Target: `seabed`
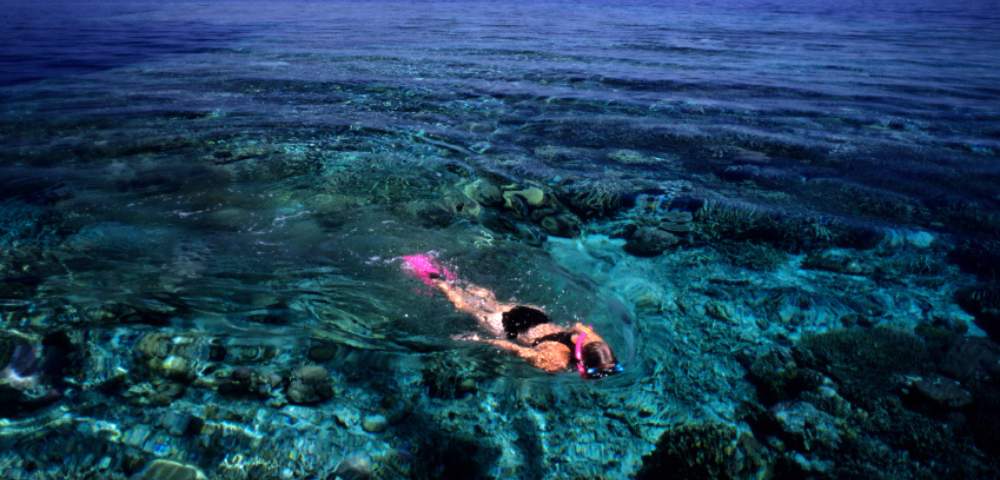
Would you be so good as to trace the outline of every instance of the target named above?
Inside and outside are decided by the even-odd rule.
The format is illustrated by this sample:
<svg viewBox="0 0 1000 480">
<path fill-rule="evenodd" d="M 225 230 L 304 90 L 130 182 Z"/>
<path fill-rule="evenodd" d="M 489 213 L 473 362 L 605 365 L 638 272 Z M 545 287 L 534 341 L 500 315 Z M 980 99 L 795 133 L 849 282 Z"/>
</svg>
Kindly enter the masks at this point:
<svg viewBox="0 0 1000 480">
<path fill-rule="evenodd" d="M 569 7 L 553 1 L 506 11 L 509 5 L 393 4 L 392 15 L 344 2 L 300 4 L 294 15 L 264 2 L 223 2 L 182 13 L 176 4 L 111 17 L 104 29 L 147 22 L 156 37 L 175 35 L 202 14 L 205 48 L 141 57 L 111 67 L 0 86 L 0 472 L 3 479 L 324 479 L 997 478 L 1000 428 L 1000 204 L 998 67 L 998 30 L 979 30 L 951 17 L 903 16 L 894 31 L 877 15 L 816 17 L 780 11 L 764 16 L 689 6 L 671 12 L 646 5 Z M 557 323 L 589 322 L 613 345 L 625 372 L 598 381 L 543 373 L 492 347 L 452 339 L 477 329 L 476 323 L 400 268 L 399 256 L 429 251 L 464 279 L 496 290 L 497 298 L 543 306 Z"/>
</svg>

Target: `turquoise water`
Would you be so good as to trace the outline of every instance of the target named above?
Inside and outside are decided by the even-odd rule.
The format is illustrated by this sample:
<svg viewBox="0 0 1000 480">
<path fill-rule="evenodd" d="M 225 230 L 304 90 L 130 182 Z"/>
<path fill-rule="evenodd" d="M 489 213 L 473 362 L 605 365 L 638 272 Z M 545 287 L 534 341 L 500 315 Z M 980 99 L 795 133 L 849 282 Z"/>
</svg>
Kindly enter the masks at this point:
<svg viewBox="0 0 1000 480">
<path fill-rule="evenodd" d="M 5 478 L 170 478 L 170 474 L 232 479 L 292 478 L 994 478 L 1000 417 L 997 266 L 1000 262 L 1000 101 L 1000 18 L 990 2 L 787 5 L 764 2 L 349 2 L 228 0 L 220 2 L 49 2 L 42 6 L 0 0 L 0 407 L 0 470 Z M 550 376 L 495 348 L 452 338 L 479 331 L 475 321 L 403 271 L 398 256 L 430 251 L 464 280 L 493 289 L 501 300 L 542 306 L 557 323 L 589 322 L 609 342 L 626 371 L 593 382 L 568 372 Z"/>
</svg>

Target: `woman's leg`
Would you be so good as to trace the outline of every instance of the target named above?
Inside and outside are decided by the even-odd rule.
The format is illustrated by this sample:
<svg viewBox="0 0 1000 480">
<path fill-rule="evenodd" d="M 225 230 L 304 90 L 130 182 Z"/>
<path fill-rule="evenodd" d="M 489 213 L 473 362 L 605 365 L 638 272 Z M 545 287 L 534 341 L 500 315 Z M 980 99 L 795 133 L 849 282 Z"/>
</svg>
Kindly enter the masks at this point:
<svg viewBox="0 0 1000 480">
<path fill-rule="evenodd" d="M 457 279 L 456 275 L 448 269 L 440 264 L 431 254 L 413 254 L 400 257 L 403 262 L 403 267 L 427 285 L 432 285 L 436 279 L 452 281 Z"/>
<path fill-rule="evenodd" d="M 469 314 L 475 317 L 482 327 L 489 331 L 495 336 L 502 336 L 504 332 L 502 322 L 503 311 L 511 306 L 497 303 L 494 292 L 484 288 L 474 285 L 463 287 L 451 282 L 439 280 L 434 283 L 445 295 L 458 310 Z"/>
<path fill-rule="evenodd" d="M 438 262 L 431 254 L 414 254 L 401 257 L 404 268 L 428 285 L 432 285 L 441 290 L 453 305 L 459 310 L 474 316 L 482 326 L 496 336 L 502 336 L 504 332 L 502 322 L 502 313 L 513 306 L 498 303 L 493 292 L 485 288 L 471 284 L 459 285 L 457 276 Z"/>
</svg>

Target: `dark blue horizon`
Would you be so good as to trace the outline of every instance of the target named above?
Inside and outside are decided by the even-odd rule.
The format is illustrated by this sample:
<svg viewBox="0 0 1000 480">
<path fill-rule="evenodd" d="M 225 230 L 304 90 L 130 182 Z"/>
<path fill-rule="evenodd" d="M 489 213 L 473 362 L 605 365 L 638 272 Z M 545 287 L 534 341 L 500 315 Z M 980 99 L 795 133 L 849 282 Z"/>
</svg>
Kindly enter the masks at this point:
<svg viewBox="0 0 1000 480">
<path fill-rule="evenodd" d="M 379 10 L 394 5 L 463 5 L 462 10 L 485 6 L 488 10 L 544 5 L 548 11 L 569 11 L 609 5 L 607 0 L 492 1 L 488 0 L 356 0 L 347 2 L 335 0 L 282 0 L 263 2 L 256 0 L 173 0 L 158 2 L 123 0 L 76 1 L 56 0 L 39 3 L 4 0 L 0 2 L 0 20 L 5 25 L 0 31 L 0 86 L 97 71 L 150 60 L 165 55 L 200 53 L 220 48 L 248 35 L 266 35 L 266 29 L 281 23 L 295 22 L 301 12 L 323 7 L 336 8 L 346 6 L 374 10 L 369 18 L 380 18 Z M 739 0 L 639 1 L 613 2 L 616 7 L 659 8 L 734 18 L 766 15 L 775 33 L 812 18 L 838 22 L 848 27 L 853 20 L 880 23 L 889 31 L 904 26 L 926 26 L 929 32 L 954 31 L 981 31 L 978 40 L 992 44 L 998 41 L 1000 16 L 994 2 L 983 0 L 952 2 L 945 8 L 934 0 L 907 1 L 866 1 L 839 2 L 832 7 L 821 1 L 798 2 L 752 1 Z M 240 7 L 253 5 L 251 12 Z"/>
</svg>

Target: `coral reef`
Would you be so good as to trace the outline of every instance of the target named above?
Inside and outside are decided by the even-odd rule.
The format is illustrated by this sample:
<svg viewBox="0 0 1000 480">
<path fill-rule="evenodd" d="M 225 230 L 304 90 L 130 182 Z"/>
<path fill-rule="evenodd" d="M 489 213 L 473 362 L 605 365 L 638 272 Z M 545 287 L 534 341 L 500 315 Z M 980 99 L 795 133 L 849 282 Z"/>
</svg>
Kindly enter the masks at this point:
<svg viewBox="0 0 1000 480">
<path fill-rule="evenodd" d="M 768 244 L 795 253 L 833 246 L 867 249 L 875 247 L 883 237 L 884 233 L 869 227 L 849 225 L 832 219 L 793 215 L 759 209 L 753 206 L 710 203 L 695 213 L 695 237 L 703 241 L 712 242 L 723 240 L 730 241 L 748 241 Z"/>
<path fill-rule="evenodd" d="M 136 480 L 207 480 L 207 478 L 201 470 L 194 466 L 164 459 L 158 459 L 153 461 L 140 473 L 133 478 Z"/>
<path fill-rule="evenodd" d="M 443 438 L 431 435 L 421 439 L 414 453 L 417 460 L 414 465 L 411 474 L 411 478 L 424 480 L 448 478 L 486 479 L 492 477 L 488 473 L 495 459 L 500 455 L 492 449 L 483 447 L 481 443 L 472 438 L 463 438 L 459 437 Z"/>
<path fill-rule="evenodd" d="M 865 405 L 870 405 L 897 387 L 901 375 L 919 374 L 928 370 L 930 366 L 930 359 L 926 347 L 920 338 L 902 331 L 880 327 L 866 330 L 838 330 L 805 338 L 797 350 L 797 358 L 803 365 L 822 371 L 840 384 L 842 394 L 853 401 Z"/>
<path fill-rule="evenodd" d="M 772 271 L 788 260 L 788 253 L 766 244 L 760 244 L 752 242 L 719 242 L 713 246 L 734 266 L 757 271 Z"/>
<path fill-rule="evenodd" d="M 1000 339 L 1000 284 L 991 283 L 961 288 L 956 293 L 956 302 L 964 309 L 975 317 L 976 323 L 994 339 Z"/>
<path fill-rule="evenodd" d="M 761 463 L 757 447 L 751 437 L 745 440 L 734 428 L 719 424 L 705 423 L 703 424 L 684 424 L 673 427 L 664 432 L 657 441 L 655 450 L 643 459 L 643 466 L 636 476 L 637 479 L 652 479 L 667 478 L 690 479 L 709 478 L 726 479 L 747 478 L 756 476 L 758 471 L 766 466 Z"/>
<path fill-rule="evenodd" d="M 321 402 L 330 399 L 334 394 L 334 389 L 328 372 L 324 367 L 316 365 L 308 365 L 295 370 L 292 374 L 291 379 L 287 388 L 287 397 L 291 403 L 300 404 L 308 404 Z"/>
<path fill-rule="evenodd" d="M 630 185 L 620 180 L 605 178 L 577 180 L 560 186 L 558 193 L 567 206 L 583 218 L 597 218 L 610 216 L 626 205 L 634 189 Z"/>
<path fill-rule="evenodd" d="M 669 248 L 677 244 L 680 240 L 673 234 L 664 230 L 655 228 L 638 228 L 629 236 L 625 246 L 625 251 L 634 255 L 641 256 L 655 256 L 660 254 Z"/>
<path fill-rule="evenodd" d="M 20 43 L 45 40 L 45 55 L 8 55 L 9 66 L 44 57 L 48 66 L 78 68 L 51 55 L 58 32 L 72 32 L 73 60 L 95 38 L 116 57 L 88 71 L 0 86 L 0 474 L 5 479 L 190 480 L 468 478 L 539 479 L 710 478 L 997 478 L 1000 467 L 1000 318 L 996 116 L 993 57 L 969 45 L 991 43 L 990 15 L 949 12 L 893 16 L 896 42 L 884 42 L 884 10 L 817 15 L 809 8 L 771 10 L 748 19 L 689 4 L 682 23 L 698 27 L 663 30 L 674 10 L 598 2 L 570 15 L 543 1 L 506 18 L 498 6 L 465 9 L 425 2 L 394 2 L 390 19 L 381 8 L 303 6 L 308 22 L 274 22 L 275 8 L 246 8 L 220 22 L 215 8 L 180 11 L 170 2 L 128 7 L 59 4 L 85 19 L 85 29 L 53 8 L 25 23 L 11 10 Z M 595 382 L 572 371 L 548 375 L 491 345 L 460 340 L 483 330 L 435 289 L 400 272 L 400 257 L 430 251 L 465 281 L 491 289 L 499 301 L 539 306 L 559 325 L 590 324 L 611 346 L 623 372 Z M 60 28 L 31 36 L 34 20 L 57 23 Z M 861 58 L 873 41 L 881 62 Z M 785 23 L 778 38 L 769 21 L 777 15 Z M 782 41 L 807 32 L 811 42 Z"/>
<path fill-rule="evenodd" d="M 942 375 L 951 369 L 937 369 L 950 356 L 940 349 L 932 351 L 925 348 L 921 339 L 905 333 L 882 328 L 839 330 L 805 338 L 796 346 L 793 354 L 775 349 L 748 361 L 749 378 L 757 387 L 761 406 L 747 408 L 745 418 L 775 457 L 774 471 L 779 475 L 838 477 L 857 475 L 872 475 L 881 478 L 933 475 L 980 476 L 994 468 L 978 449 L 987 444 L 977 443 L 974 425 L 954 412 L 971 412 L 973 405 L 994 394 L 995 388 L 971 381 L 972 391 L 957 380 Z M 887 447 L 908 452 L 911 462 L 901 462 L 882 454 Z M 975 363 L 962 358 L 963 367 L 984 373 Z M 939 418 L 948 418 L 949 428 L 938 427 Z"/>
<path fill-rule="evenodd" d="M 953 249 L 949 256 L 951 260 L 965 270 L 978 276 L 985 281 L 993 281 L 1000 277 L 1000 266 L 1000 240 L 993 238 L 989 238 L 963 242 Z"/>
<path fill-rule="evenodd" d="M 477 391 L 477 382 L 486 377 L 486 373 L 482 370 L 483 365 L 458 356 L 453 354 L 440 354 L 429 358 L 422 371 L 422 381 L 426 386 L 431 397 L 452 399 L 464 397 Z"/>
</svg>

